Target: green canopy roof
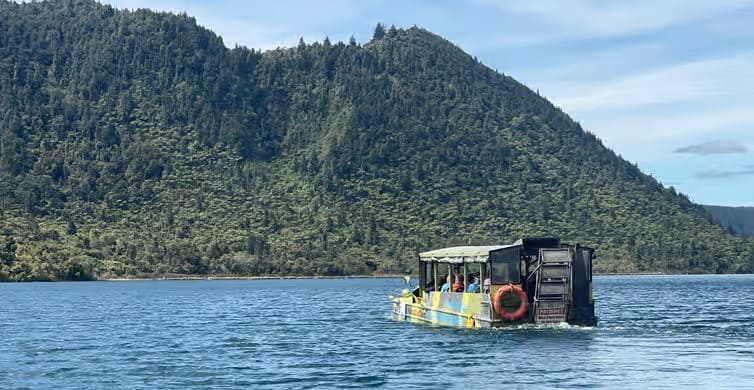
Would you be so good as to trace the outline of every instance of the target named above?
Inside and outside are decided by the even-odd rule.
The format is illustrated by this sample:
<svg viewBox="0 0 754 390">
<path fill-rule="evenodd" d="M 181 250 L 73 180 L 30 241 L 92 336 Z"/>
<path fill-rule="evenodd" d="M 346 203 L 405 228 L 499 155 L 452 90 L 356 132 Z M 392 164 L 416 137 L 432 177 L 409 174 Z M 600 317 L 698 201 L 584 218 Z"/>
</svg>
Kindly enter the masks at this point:
<svg viewBox="0 0 754 390">
<path fill-rule="evenodd" d="M 420 253 L 420 257 L 424 258 L 455 257 L 488 256 L 489 252 L 506 247 L 505 246 L 495 245 L 493 246 L 467 246 L 451 247 L 434 250 Z"/>
<path fill-rule="evenodd" d="M 521 245 L 521 240 L 517 240 L 516 243 L 509 245 L 472 246 L 465 246 L 451 247 L 434 250 L 420 253 L 420 258 L 425 261 L 432 261 L 452 263 L 486 262 L 490 252 L 497 250 Z"/>
</svg>

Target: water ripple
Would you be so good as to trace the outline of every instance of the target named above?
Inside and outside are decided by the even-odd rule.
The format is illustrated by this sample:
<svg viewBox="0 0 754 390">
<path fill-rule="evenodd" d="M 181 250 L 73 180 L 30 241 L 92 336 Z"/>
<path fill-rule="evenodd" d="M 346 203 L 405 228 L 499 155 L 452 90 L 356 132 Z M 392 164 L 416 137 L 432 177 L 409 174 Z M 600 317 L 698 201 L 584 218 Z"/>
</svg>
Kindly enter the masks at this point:
<svg viewBox="0 0 754 390">
<path fill-rule="evenodd" d="M 274 388 L 465 388 L 530 387 L 547 388 L 636 387 L 665 388 L 700 387 L 735 388 L 754 381 L 754 276 L 656 276 L 648 277 L 596 277 L 595 292 L 599 327 L 523 325 L 504 329 L 472 330 L 412 325 L 390 321 L 387 295 L 403 288 L 399 280 L 311 280 L 123 282 L 0 284 L 4 304 L 0 313 L 0 388 Z"/>
</svg>

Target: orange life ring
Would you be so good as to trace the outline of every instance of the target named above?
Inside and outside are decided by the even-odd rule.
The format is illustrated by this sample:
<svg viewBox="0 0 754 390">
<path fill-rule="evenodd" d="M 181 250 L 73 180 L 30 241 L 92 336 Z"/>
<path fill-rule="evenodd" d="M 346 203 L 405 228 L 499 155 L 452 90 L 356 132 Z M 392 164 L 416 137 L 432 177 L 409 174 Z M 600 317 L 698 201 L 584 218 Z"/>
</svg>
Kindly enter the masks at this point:
<svg viewBox="0 0 754 390">
<path fill-rule="evenodd" d="M 526 293 L 519 285 L 506 285 L 497 290 L 493 299 L 493 308 L 504 320 L 513 321 L 521 320 L 528 309 L 528 298 Z M 503 305 L 503 297 L 508 294 L 512 293 L 518 296 L 521 302 L 517 310 L 510 312 L 505 311 Z"/>
</svg>

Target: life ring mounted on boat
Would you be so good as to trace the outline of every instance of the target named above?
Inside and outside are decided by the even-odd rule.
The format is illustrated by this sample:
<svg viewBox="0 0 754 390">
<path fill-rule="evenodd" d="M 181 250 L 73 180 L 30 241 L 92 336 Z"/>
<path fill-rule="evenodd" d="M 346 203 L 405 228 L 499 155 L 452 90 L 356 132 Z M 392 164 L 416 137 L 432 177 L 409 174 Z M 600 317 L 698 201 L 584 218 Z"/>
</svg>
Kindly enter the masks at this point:
<svg viewBox="0 0 754 390">
<path fill-rule="evenodd" d="M 493 308 L 504 320 L 513 321 L 521 320 L 528 309 L 528 298 L 526 293 L 520 286 L 509 284 L 498 289 L 493 298 L 492 305 L 493 303 Z M 505 310 L 503 303 L 504 297 L 509 294 L 515 294 L 520 299 L 520 303 L 518 307 L 515 311 L 511 312 Z"/>
</svg>

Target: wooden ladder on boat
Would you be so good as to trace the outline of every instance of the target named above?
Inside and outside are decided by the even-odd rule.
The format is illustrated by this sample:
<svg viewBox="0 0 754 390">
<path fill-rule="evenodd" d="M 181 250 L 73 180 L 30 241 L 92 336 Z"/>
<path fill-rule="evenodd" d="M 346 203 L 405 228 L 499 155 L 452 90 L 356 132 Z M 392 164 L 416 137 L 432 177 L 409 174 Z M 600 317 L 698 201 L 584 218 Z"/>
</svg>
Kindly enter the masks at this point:
<svg viewBox="0 0 754 390">
<path fill-rule="evenodd" d="M 566 322 L 571 301 L 573 262 L 573 256 L 569 248 L 544 248 L 539 251 L 535 291 L 533 302 L 534 322 L 540 324 Z"/>
</svg>

